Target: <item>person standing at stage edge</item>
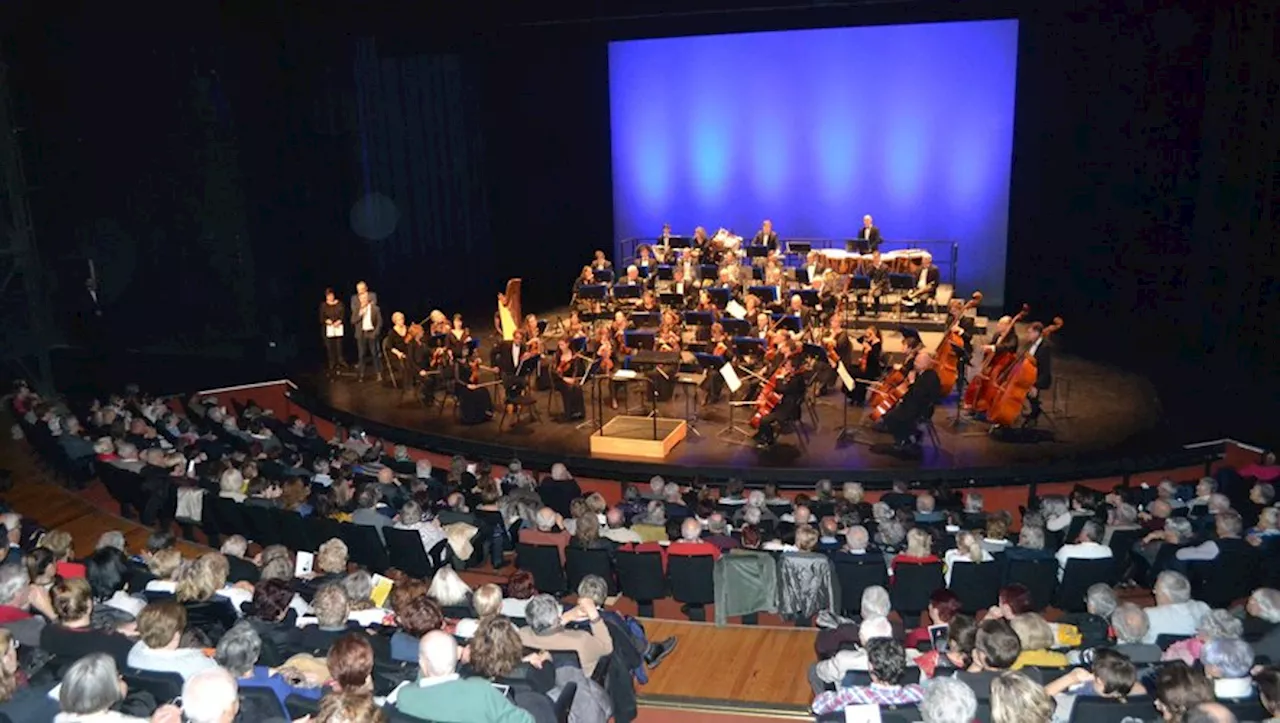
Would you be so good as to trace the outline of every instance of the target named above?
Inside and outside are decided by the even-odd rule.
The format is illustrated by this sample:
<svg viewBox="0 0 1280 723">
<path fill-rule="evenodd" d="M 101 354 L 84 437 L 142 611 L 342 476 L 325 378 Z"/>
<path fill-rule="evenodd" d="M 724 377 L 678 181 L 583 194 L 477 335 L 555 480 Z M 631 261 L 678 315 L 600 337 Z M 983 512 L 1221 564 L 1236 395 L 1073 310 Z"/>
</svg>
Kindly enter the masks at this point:
<svg viewBox="0 0 1280 723">
<path fill-rule="evenodd" d="M 351 301 L 351 317 L 357 349 L 357 359 L 358 381 L 363 381 L 365 372 L 365 357 L 369 356 L 377 381 L 382 382 L 380 362 L 380 342 L 383 323 L 375 292 L 370 291 L 364 281 L 356 283 L 356 292 Z"/>
</svg>

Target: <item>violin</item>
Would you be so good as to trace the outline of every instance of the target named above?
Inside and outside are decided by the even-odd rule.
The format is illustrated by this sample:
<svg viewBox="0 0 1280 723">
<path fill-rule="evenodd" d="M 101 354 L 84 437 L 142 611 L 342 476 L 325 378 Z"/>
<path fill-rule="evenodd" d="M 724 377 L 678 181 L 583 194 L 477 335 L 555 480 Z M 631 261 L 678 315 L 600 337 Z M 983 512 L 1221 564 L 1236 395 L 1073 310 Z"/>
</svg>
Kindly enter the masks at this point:
<svg viewBox="0 0 1280 723">
<path fill-rule="evenodd" d="M 599 366 L 601 372 L 607 375 L 611 374 L 613 367 L 612 345 L 607 341 L 603 341 L 600 345 L 597 351 L 597 355 L 600 361 Z"/>
<path fill-rule="evenodd" d="M 480 359 L 477 357 L 471 360 L 469 365 L 470 367 L 469 384 L 476 385 L 474 384 L 479 384 Z"/>
<path fill-rule="evenodd" d="M 566 377 L 574 359 L 574 357 L 571 353 L 567 359 L 563 356 L 558 357 L 557 370 L 557 374 L 562 377 Z"/>
<path fill-rule="evenodd" d="M 873 348 L 880 340 L 872 333 L 869 331 L 864 333 L 862 341 L 863 347 L 862 354 L 859 363 L 859 369 L 862 374 L 866 373 Z"/>
</svg>

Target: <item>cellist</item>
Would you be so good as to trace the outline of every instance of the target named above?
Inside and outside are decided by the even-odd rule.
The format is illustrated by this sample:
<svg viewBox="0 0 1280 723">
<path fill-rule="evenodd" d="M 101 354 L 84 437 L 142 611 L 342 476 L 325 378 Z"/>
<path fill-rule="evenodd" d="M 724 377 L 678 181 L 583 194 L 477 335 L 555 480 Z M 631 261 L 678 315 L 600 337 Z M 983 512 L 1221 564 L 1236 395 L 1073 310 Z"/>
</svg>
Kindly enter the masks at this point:
<svg viewBox="0 0 1280 723">
<path fill-rule="evenodd" d="M 1016 330 L 1010 330 L 1011 326 L 1014 322 L 1011 316 L 1005 315 L 998 320 L 994 334 L 992 335 L 993 343 L 984 346 L 983 351 L 985 355 L 995 354 L 1005 352 L 1011 354 L 1017 354 L 1019 342 Z"/>
<path fill-rule="evenodd" d="M 800 414 L 800 406 L 804 397 L 806 385 L 803 373 L 798 370 L 799 354 L 787 356 L 773 378 L 774 382 L 773 392 L 780 397 L 776 404 L 767 414 L 760 418 L 758 431 L 754 438 L 757 447 L 764 449 L 772 446 L 776 440 L 777 433 L 776 426 L 783 421 L 797 419 Z"/>
<path fill-rule="evenodd" d="M 1033 424 L 1042 413 L 1042 403 L 1039 397 L 1041 392 L 1050 388 L 1052 381 L 1052 348 L 1050 342 L 1044 334 L 1044 325 L 1040 322 L 1034 322 L 1028 326 L 1028 333 L 1026 354 L 1035 360 L 1037 365 L 1037 373 L 1034 385 L 1029 391 L 1027 396 L 1031 411 L 1027 414 L 1026 424 Z"/>
<path fill-rule="evenodd" d="M 941 400 L 941 383 L 937 373 L 934 369 L 934 355 L 930 350 L 920 349 L 915 355 L 913 368 L 908 374 L 907 382 L 909 386 L 906 392 L 896 405 L 883 416 L 884 428 L 894 436 L 894 448 L 899 451 L 905 450 L 918 433 L 918 422 L 927 415 L 931 415 L 935 405 Z"/>
</svg>

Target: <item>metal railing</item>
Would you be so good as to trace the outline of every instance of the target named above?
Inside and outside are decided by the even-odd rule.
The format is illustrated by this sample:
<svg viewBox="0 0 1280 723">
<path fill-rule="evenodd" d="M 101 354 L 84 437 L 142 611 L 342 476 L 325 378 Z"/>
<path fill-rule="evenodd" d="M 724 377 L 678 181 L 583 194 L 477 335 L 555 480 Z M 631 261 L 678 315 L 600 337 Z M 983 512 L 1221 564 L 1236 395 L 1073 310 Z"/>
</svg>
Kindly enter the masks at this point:
<svg viewBox="0 0 1280 723">
<path fill-rule="evenodd" d="M 938 240 L 910 240 L 902 241 L 882 242 L 879 249 L 883 252 L 911 249 L 921 249 L 929 252 L 943 279 L 954 287 L 956 283 L 959 251 L 959 242 Z M 642 245 L 653 245 L 657 243 L 657 237 L 632 237 L 620 240 L 615 247 L 615 268 L 622 271 L 638 257 L 638 248 Z M 832 249 L 846 249 L 846 240 L 823 238 L 779 238 L 779 246 L 785 252 L 789 243 L 806 244 L 813 250 Z M 803 260 L 799 253 L 785 253 L 785 262 L 789 266 L 798 266 Z M 749 242 L 744 236 L 744 244 Z"/>
</svg>

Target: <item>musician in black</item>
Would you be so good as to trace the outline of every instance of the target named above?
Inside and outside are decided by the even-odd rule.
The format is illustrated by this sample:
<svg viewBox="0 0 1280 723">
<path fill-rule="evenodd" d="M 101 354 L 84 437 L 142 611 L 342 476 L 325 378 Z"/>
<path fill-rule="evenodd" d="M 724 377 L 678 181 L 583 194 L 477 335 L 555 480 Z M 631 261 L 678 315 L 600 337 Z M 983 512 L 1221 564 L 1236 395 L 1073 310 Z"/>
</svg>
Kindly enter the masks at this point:
<svg viewBox="0 0 1280 723">
<path fill-rule="evenodd" d="M 327 365 L 328 373 L 332 375 L 337 373 L 340 367 L 346 366 L 342 350 L 342 344 L 344 333 L 345 305 L 337 298 L 333 288 L 325 288 L 325 300 L 321 302 L 319 309 L 319 318 L 321 325 L 328 364 Z"/>
<path fill-rule="evenodd" d="M 952 322 L 953 328 L 957 328 L 959 333 L 963 340 L 963 344 L 966 355 L 973 352 L 972 340 L 976 324 L 974 318 L 964 312 L 964 301 L 954 298 L 949 301 L 948 308 L 948 317 Z"/>
<path fill-rule="evenodd" d="M 481 367 L 477 356 L 469 360 L 461 358 L 450 359 L 451 363 L 444 365 L 441 371 L 448 376 L 458 403 L 459 421 L 465 425 L 481 424 L 493 417 L 492 399 L 489 390 L 480 379 Z"/>
<path fill-rule="evenodd" d="M 410 361 L 409 352 L 409 331 L 403 312 L 395 311 L 392 315 L 392 326 L 386 337 L 385 341 L 388 354 L 388 364 L 393 382 L 409 387 L 409 365 Z"/>
<path fill-rule="evenodd" d="M 754 439 L 759 448 L 771 447 L 776 441 L 778 425 L 786 421 L 794 421 L 799 419 L 806 386 L 804 374 L 797 368 L 798 356 L 790 356 L 780 367 L 774 389 L 775 393 L 780 394 L 780 399 L 770 412 L 762 417 L 759 423 L 759 430 Z"/>
<path fill-rule="evenodd" d="M 1052 348 L 1043 332 L 1044 328 L 1041 322 L 1033 322 L 1028 329 L 1028 345 L 1026 353 L 1036 361 L 1037 367 L 1037 376 L 1033 386 L 1028 393 L 1028 401 L 1031 408 L 1026 421 L 1032 425 L 1042 413 L 1042 403 L 1039 397 L 1041 392 L 1050 388 L 1052 381 Z"/>
<path fill-rule="evenodd" d="M 873 310 L 877 315 L 881 312 L 880 297 L 889 287 L 889 267 L 882 261 L 880 252 L 877 250 L 872 253 L 872 264 L 868 271 L 869 283 L 870 287 L 868 292 Z"/>
<path fill-rule="evenodd" d="M 914 367 L 908 376 L 909 387 L 900 401 L 883 416 L 884 427 L 893 435 L 896 449 L 905 449 L 918 433 L 918 422 L 931 415 L 935 405 L 942 399 L 940 377 L 935 370 L 933 353 L 926 349 L 920 349 L 915 355 Z"/>
<path fill-rule="evenodd" d="M 594 253 L 594 258 L 590 265 L 593 271 L 612 269 L 612 262 L 608 260 L 603 250 L 596 250 Z"/>
<path fill-rule="evenodd" d="M 925 255 L 922 260 L 920 267 L 916 275 L 916 282 L 907 299 L 902 300 L 904 305 L 918 308 L 921 301 L 932 298 L 940 282 L 940 272 L 938 268 L 932 265 L 931 256 Z"/>
<path fill-rule="evenodd" d="M 859 231 L 856 237 L 857 242 L 850 244 L 848 250 L 853 252 L 857 247 L 864 246 L 873 252 L 877 251 L 882 241 L 880 231 L 873 223 L 872 215 L 864 215 L 863 220 L 863 226 Z"/>
<path fill-rule="evenodd" d="M 525 335 L 523 329 L 518 329 L 513 332 L 512 340 L 498 343 L 495 347 L 493 360 L 494 364 L 499 370 L 506 394 L 508 412 L 514 411 L 514 407 L 510 402 L 521 396 L 527 384 L 527 380 L 522 376 L 516 375 L 529 351 L 525 342 Z"/>
<path fill-rule="evenodd" d="M 868 326 L 860 340 L 862 347 L 862 351 L 858 353 L 858 360 L 855 367 L 850 368 L 850 372 L 857 381 L 854 389 L 850 394 L 851 401 L 860 406 L 864 405 L 872 382 L 880 379 L 884 372 L 882 339 L 876 326 Z"/>
<path fill-rule="evenodd" d="M 752 239 L 751 245 L 767 247 L 771 252 L 778 250 L 778 238 L 773 229 L 771 220 L 765 219 L 762 223 L 761 229 Z"/>
<path fill-rule="evenodd" d="M 854 353 L 852 344 L 839 316 L 833 315 L 830 319 L 821 340 L 826 353 L 819 362 L 816 376 L 820 384 L 820 394 L 825 394 L 827 390 L 839 384 L 838 366 L 843 363 L 847 372 L 855 376 Z"/>
<path fill-rule="evenodd" d="M 568 338 L 561 338 L 558 342 L 556 351 L 549 366 L 554 387 L 561 395 L 566 421 L 577 421 L 585 418 L 585 404 L 583 390 L 581 385 L 582 377 L 586 371 L 584 360 L 574 353 Z"/>
<path fill-rule="evenodd" d="M 1001 317 L 997 322 L 996 328 L 992 338 L 992 343 L 984 346 L 983 352 L 988 355 L 1002 353 L 1014 354 L 1018 351 L 1019 341 L 1012 317 L 1006 315 Z"/>
</svg>

